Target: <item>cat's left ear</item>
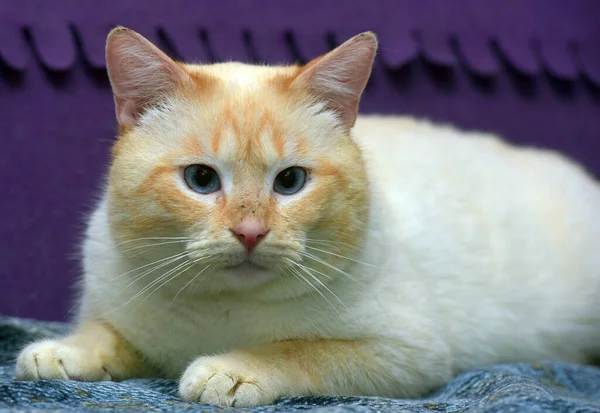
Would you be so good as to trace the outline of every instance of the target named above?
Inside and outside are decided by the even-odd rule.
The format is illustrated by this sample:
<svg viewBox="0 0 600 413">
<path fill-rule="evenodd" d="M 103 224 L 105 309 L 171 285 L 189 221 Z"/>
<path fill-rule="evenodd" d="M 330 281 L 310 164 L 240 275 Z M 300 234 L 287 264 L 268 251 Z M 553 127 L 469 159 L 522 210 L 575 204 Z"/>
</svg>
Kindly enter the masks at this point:
<svg viewBox="0 0 600 413">
<path fill-rule="evenodd" d="M 106 57 L 107 69 L 114 95 L 117 119 L 121 127 L 129 128 L 135 126 L 140 117 L 149 106 L 159 103 L 180 88 L 186 86 L 190 81 L 189 75 L 174 61 L 144 37 L 132 30 L 122 27 L 117 27 L 109 33 L 106 45 Z"/>
<path fill-rule="evenodd" d="M 360 98 L 370 76 L 372 67 L 378 44 L 376 35 L 371 32 L 365 32 L 352 38 L 330 52 L 308 63 L 293 82 L 291 87 L 298 87 L 306 90 L 317 99 L 323 102 L 338 115 L 341 125 L 348 130 L 354 125 L 357 115 Z"/>
</svg>

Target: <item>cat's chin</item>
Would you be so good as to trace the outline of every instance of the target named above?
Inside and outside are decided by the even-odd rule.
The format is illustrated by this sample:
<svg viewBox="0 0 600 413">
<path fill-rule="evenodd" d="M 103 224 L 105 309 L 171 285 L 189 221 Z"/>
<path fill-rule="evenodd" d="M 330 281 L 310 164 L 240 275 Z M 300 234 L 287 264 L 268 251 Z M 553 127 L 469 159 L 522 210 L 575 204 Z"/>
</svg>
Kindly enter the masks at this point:
<svg viewBox="0 0 600 413">
<path fill-rule="evenodd" d="M 238 264 L 225 266 L 222 270 L 230 283 L 234 283 L 240 285 L 254 286 L 262 283 L 273 277 L 273 272 L 268 268 L 253 263 L 249 261 L 245 261 Z"/>
</svg>

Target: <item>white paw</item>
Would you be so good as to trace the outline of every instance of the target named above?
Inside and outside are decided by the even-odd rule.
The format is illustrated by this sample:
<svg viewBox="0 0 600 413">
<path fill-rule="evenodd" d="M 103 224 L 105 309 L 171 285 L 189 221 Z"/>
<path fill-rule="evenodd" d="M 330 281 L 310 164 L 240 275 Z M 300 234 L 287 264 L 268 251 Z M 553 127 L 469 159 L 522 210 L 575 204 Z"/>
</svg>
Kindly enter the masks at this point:
<svg viewBox="0 0 600 413">
<path fill-rule="evenodd" d="M 100 381 L 111 380 L 111 376 L 103 367 L 98 357 L 93 353 L 80 348 L 64 344 L 59 341 L 49 340 L 31 344 L 22 351 L 17 360 L 16 371 L 16 379 L 23 380 L 62 379 L 67 380 L 90 381 Z"/>
<path fill-rule="evenodd" d="M 225 406 L 246 407 L 253 407 L 271 404 L 279 395 L 274 386 L 273 375 L 267 371 L 261 371 L 255 363 L 246 363 L 229 356 L 225 356 L 203 357 L 199 358 L 187 368 L 180 382 L 179 391 L 182 398 L 187 401 Z"/>
</svg>

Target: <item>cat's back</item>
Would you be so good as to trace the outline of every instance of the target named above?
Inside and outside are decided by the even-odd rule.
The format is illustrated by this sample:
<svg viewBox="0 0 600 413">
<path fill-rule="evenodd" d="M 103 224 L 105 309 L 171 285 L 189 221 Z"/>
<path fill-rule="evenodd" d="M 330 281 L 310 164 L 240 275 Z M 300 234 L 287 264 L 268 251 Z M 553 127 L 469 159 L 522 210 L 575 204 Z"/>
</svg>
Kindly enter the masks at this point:
<svg viewBox="0 0 600 413">
<path fill-rule="evenodd" d="M 362 149 L 371 178 L 391 189 L 401 189 L 408 190 L 412 187 L 427 190 L 432 196 L 438 191 L 454 193 L 457 198 L 463 195 L 477 195 L 481 199 L 489 196 L 493 202 L 499 197 L 507 203 L 506 197 L 523 195 L 523 191 L 538 198 L 537 206 L 544 203 L 551 204 L 554 197 L 566 198 L 570 196 L 585 199 L 586 203 L 600 201 L 600 185 L 581 166 L 555 151 L 513 145 L 499 137 L 490 133 L 463 131 L 454 127 L 408 117 L 364 115 L 359 117 L 353 130 L 353 137 Z"/>
<path fill-rule="evenodd" d="M 513 146 L 490 134 L 464 132 L 454 128 L 400 117 L 363 116 L 358 120 L 352 136 L 363 150 L 372 189 L 372 198 L 385 212 L 377 218 L 385 222 L 388 239 L 398 253 L 409 257 L 420 280 L 428 283 L 428 290 L 438 304 L 440 314 L 448 315 L 446 335 L 460 348 L 472 348 L 472 343 L 463 342 L 468 328 L 473 327 L 475 336 L 487 328 L 500 347 L 503 341 L 508 355 L 520 352 L 515 337 L 495 336 L 495 331 L 505 331 L 514 311 L 522 318 L 519 325 L 540 327 L 533 335 L 520 330 L 522 344 L 527 341 L 540 350 L 540 358 L 553 356 L 554 338 L 560 336 L 595 337 L 600 320 L 595 303 L 600 292 L 600 194 L 600 185 L 576 163 L 555 152 Z M 457 350 L 456 357 L 466 365 L 477 362 L 471 353 Z M 524 360 L 532 354 L 522 354 Z M 569 360 L 579 360 L 573 354 Z"/>
<path fill-rule="evenodd" d="M 406 117 L 363 116 L 358 119 L 352 135 L 362 149 L 374 194 L 382 199 L 393 209 L 405 215 L 415 213 L 427 218 L 429 229 L 436 223 L 450 233 L 462 233 L 466 229 L 501 233 L 500 238 L 529 239 L 538 234 L 538 243 L 580 242 L 575 251 L 587 250 L 592 246 L 600 249 L 600 184 L 577 163 L 554 151 L 515 146 L 492 134 L 462 131 L 452 127 Z M 537 245 L 533 246 L 547 252 L 549 245 Z M 597 272 L 600 279 L 600 260 Z"/>
<path fill-rule="evenodd" d="M 574 173 L 579 174 L 583 172 L 580 166 L 554 151 L 523 147 L 512 145 L 494 134 L 474 131 L 464 131 L 449 125 L 439 124 L 410 117 L 398 116 L 360 115 L 353 130 L 353 136 L 363 149 L 367 162 L 380 165 L 382 169 L 390 167 L 397 168 L 406 165 L 411 168 L 423 168 L 432 169 L 453 167 L 455 175 L 474 169 L 492 171 L 496 170 L 507 179 L 507 165 L 512 171 L 516 167 L 522 170 L 553 170 L 557 173 Z"/>
</svg>

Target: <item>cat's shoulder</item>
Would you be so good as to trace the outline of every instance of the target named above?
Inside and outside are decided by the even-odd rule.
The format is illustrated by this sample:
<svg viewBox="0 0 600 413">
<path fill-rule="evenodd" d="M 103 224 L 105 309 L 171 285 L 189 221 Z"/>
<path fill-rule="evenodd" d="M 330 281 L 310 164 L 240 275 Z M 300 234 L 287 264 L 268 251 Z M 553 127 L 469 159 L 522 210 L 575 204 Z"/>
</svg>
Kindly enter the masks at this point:
<svg viewBox="0 0 600 413">
<path fill-rule="evenodd" d="M 396 156 L 421 154 L 433 159 L 439 158 L 446 159 L 462 160 L 470 164 L 498 160 L 506 161 L 510 164 L 518 163 L 533 167 L 552 168 L 563 168 L 581 170 L 581 166 L 560 152 L 547 148 L 542 148 L 513 143 L 507 138 L 492 132 L 462 129 L 453 125 L 434 122 L 409 116 L 385 115 L 359 115 L 352 131 L 352 138 L 367 152 Z"/>
<path fill-rule="evenodd" d="M 425 119 L 408 116 L 386 115 L 359 115 L 352 131 L 353 137 L 358 141 L 377 141 L 389 143 L 395 143 L 408 140 L 423 144 L 427 144 L 434 140 L 436 145 L 450 145 L 459 146 L 472 144 L 494 146 L 499 149 L 509 147 L 503 138 L 493 133 L 471 130 L 461 129 L 450 124 L 438 123 Z"/>
</svg>

